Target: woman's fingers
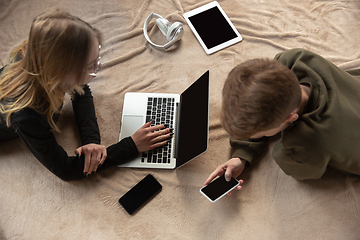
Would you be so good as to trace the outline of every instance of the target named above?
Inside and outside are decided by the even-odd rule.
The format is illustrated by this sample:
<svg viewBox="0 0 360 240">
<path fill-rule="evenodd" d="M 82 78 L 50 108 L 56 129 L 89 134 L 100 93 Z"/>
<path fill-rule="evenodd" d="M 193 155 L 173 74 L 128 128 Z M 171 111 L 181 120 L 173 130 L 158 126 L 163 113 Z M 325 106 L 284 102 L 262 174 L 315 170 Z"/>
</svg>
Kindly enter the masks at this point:
<svg viewBox="0 0 360 240">
<path fill-rule="evenodd" d="M 85 175 L 89 175 L 97 171 L 98 167 L 102 164 L 103 164 L 107 156 L 107 150 L 104 146 L 96 144 L 88 144 L 76 149 L 75 153 L 79 156 L 83 155 L 84 157 L 84 167 L 83 172 Z"/>
</svg>

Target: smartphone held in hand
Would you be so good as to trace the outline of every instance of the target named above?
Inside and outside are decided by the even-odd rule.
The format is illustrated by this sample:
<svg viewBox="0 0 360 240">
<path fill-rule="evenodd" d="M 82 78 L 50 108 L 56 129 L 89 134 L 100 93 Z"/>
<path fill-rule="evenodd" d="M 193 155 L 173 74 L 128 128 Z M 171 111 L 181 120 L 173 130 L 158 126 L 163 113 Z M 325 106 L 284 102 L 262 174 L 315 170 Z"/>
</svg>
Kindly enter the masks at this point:
<svg viewBox="0 0 360 240">
<path fill-rule="evenodd" d="M 232 177 L 230 181 L 226 181 L 224 174 L 207 185 L 201 188 L 200 191 L 206 198 L 212 202 L 214 202 L 218 200 L 224 196 L 235 188 L 240 184 L 238 180 Z"/>
</svg>

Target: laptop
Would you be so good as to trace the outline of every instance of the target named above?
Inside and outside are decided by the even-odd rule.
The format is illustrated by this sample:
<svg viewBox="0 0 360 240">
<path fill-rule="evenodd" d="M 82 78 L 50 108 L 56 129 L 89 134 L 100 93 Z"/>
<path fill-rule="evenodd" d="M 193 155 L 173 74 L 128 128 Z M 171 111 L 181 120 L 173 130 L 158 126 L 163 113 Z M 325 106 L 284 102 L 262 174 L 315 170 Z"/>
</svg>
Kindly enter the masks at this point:
<svg viewBox="0 0 360 240">
<path fill-rule="evenodd" d="M 147 122 L 153 119 L 153 125 L 164 124 L 173 129 L 174 134 L 166 146 L 161 147 L 142 153 L 135 159 L 118 166 L 120 167 L 143 168 L 170 169 L 178 168 L 187 163 L 206 151 L 208 147 L 209 117 L 209 71 L 207 71 L 181 94 L 157 93 L 141 93 L 129 92 L 125 94 L 123 107 L 119 140 L 132 135 Z"/>
</svg>

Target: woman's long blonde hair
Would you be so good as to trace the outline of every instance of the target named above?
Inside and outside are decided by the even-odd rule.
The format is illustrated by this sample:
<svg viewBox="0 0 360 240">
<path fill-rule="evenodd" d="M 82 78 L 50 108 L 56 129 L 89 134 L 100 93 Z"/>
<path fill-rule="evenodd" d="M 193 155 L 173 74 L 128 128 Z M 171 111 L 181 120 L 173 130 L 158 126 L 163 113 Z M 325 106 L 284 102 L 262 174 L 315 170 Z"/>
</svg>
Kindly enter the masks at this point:
<svg viewBox="0 0 360 240">
<path fill-rule="evenodd" d="M 48 14 L 44 13 L 35 18 L 32 24 L 30 31 L 29 38 L 23 42 L 20 46 L 11 52 L 9 64 L 4 70 L 0 78 L 0 112 L 5 118 L 7 126 L 11 127 L 11 115 L 25 108 L 30 108 L 46 116 L 48 122 L 53 129 L 59 130 L 53 118 L 54 114 L 58 112 L 62 105 L 64 100 L 64 91 L 62 83 L 69 74 L 75 74 L 77 81 L 76 86 L 71 86 L 72 90 L 81 93 L 81 87 L 87 68 L 87 63 L 92 42 L 95 36 L 101 45 L 101 35 L 99 31 L 80 19 L 65 12 L 56 11 Z M 16 60 L 22 57 L 21 61 Z"/>
</svg>

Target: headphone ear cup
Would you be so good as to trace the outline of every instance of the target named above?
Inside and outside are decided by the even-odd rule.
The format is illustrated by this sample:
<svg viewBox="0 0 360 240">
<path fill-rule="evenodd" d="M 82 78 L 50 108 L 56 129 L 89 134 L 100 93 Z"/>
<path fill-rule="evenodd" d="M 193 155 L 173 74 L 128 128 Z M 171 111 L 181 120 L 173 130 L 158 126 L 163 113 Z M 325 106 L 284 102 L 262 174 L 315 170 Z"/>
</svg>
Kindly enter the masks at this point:
<svg viewBox="0 0 360 240">
<path fill-rule="evenodd" d="M 164 36 L 167 36 L 167 34 L 169 30 L 170 27 L 171 29 L 171 25 L 170 23 L 167 19 L 163 18 L 158 18 L 157 20 L 156 18 L 156 23 L 158 27 Z"/>
<path fill-rule="evenodd" d="M 176 22 L 171 25 L 171 26 L 168 30 L 166 36 L 167 40 L 170 41 L 173 39 L 179 30 L 180 28 L 181 34 L 183 30 L 183 28 L 182 23 L 178 22 Z M 181 35 L 180 38 L 182 37 L 182 33 Z"/>
</svg>

